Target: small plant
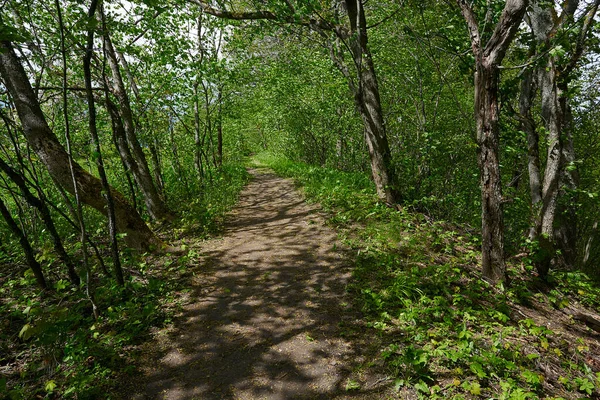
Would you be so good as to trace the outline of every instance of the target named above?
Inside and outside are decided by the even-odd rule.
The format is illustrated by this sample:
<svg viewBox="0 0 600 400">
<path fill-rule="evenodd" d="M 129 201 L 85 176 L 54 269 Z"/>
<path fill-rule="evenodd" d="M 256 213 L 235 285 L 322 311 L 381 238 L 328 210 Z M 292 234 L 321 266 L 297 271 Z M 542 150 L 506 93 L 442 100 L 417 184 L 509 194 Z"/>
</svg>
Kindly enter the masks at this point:
<svg viewBox="0 0 600 400">
<path fill-rule="evenodd" d="M 349 379 L 346 384 L 345 389 L 347 391 L 356 391 L 360 390 L 361 386 L 359 382 L 355 381 L 356 380 Z"/>
</svg>

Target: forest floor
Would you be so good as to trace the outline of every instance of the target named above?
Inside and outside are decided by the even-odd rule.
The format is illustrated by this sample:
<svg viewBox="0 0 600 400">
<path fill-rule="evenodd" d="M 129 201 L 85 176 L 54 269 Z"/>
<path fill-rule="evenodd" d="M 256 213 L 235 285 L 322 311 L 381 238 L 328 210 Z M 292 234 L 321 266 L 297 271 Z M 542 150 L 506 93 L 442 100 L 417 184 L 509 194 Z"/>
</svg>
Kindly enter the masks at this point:
<svg viewBox="0 0 600 400">
<path fill-rule="evenodd" d="M 554 271 L 551 283 L 538 280 L 526 252 L 513 258 L 509 264 L 510 285 L 494 288 L 481 279 L 478 240 L 461 228 L 403 208 L 396 210 L 380 205 L 359 176 L 288 162 L 268 164 L 279 174 L 295 178 L 285 180 L 266 168 L 251 168 L 252 180 L 242 192 L 237 206 L 230 212 L 219 237 L 201 241 L 193 232 L 184 233 L 178 244 L 188 250 L 177 287 L 188 288 L 174 293 L 171 310 L 179 308 L 172 322 L 154 332 L 153 338 L 137 348 L 131 364 L 138 366 L 138 376 L 123 376 L 116 399 L 387 399 L 446 398 L 551 399 L 600 398 L 600 290 L 596 282 L 575 271 Z M 265 165 L 259 158 L 253 165 Z M 160 269 L 161 258 L 153 266 Z"/>
<path fill-rule="evenodd" d="M 147 399 L 362 399 L 384 398 L 390 389 L 384 374 L 379 374 L 375 359 L 379 346 L 361 322 L 361 316 L 346 290 L 351 274 L 352 263 L 334 231 L 326 225 L 317 205 L 307 203 L 291 181 L 260 168 L 250 170 L 253 179 L 241 194 L 239 203 L 230 214 L 221 237 L 195 244 L 187 244 L 201 254 L 198 265 L 191 271 L 190 290 L 186 293 L 181 311 L 171 326 L 155 333 L 154 339 L 141 346 L 140 374 L 120 387 L 123 398 Z"/>
<path fill-rule="evenodd" d="M 242 166 L 216 175 L 201 199 L 188 198 L 190 212 L 181 212 L 179 221 L 161 234 L 178 252 L 126 256 L 127 286 L 96 285 L 96 300 L 103 305 L 100 318 L 94 319 L 84 294 L 61 279 L 43 297 L 35 287 L 33 275 L 17 269 L 0 270 L 0 399 L 65 398 L 92 399 L 420 399 L 600 399 L 600 281 L 578 271 L 553 270 L 547 282 L 538 279 L 533 264 L 535 252 L 527 248 L 508 259 L 508 285 L 491 286 L 481 278 L 480 240 L 470 226 L 453 224 L 419 212 L 411 204 L 391 209 L 378 201 L 368 176 L 292 162 L 267 154 L 250 159 L 252 179 L 241 193 L 236 207 L 231 209 L 248 177 Z"/>
</svg>

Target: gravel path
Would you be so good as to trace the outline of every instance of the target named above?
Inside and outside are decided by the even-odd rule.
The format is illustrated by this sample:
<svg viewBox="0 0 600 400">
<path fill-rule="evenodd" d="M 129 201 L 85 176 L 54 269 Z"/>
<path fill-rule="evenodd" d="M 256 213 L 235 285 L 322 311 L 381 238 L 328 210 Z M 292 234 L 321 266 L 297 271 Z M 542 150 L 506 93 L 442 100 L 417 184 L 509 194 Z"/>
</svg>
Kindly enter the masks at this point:
<svg viewBox="0 0 600 400">
<path fill-rule="evenodd" d="M 362 361 L 361 350 L 364 346 L 350 341 L 344 330 L 359 317 L 349 306 L 345 288 L 350 276 L 350 268 L 334 232 L 325 226 L 316 206 L 305 203 L 291 181 L 261 170 L 250 170 L 254 178 L 242 193 L 238 206 L 231 212 L 223 237 L 206 242 L 202 248 L 203 262 L 195 272 L 191 297 L 182 314 L 175 322 L 175 329 L 159 343 L 153 360 L 143 368 L 145 374 L 133 385 L 138 391 L 129 398 L 146 399 L 305 399 L 381 398 L 376 389 L 369 391 L 368 381 L 377 382 L 377 377 L 366 377 L 356 372 L 355 366 Z M 361 382 L 361 390 L 348 390 L 348 382 Z"/>
</svg>

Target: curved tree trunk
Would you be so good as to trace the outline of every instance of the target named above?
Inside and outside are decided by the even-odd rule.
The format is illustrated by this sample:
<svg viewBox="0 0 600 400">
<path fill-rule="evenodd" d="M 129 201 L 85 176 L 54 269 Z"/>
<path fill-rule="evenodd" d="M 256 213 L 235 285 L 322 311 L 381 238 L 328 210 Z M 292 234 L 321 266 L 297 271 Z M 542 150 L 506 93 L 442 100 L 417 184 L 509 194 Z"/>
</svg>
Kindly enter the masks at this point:
<svg viewBox="0 0 600 400">
<path fill-rule="evenodd" d="M 60 259 L 67 268 L 69 279 L 74 285 L 79 285 L 80 279 L 76 272 L 74 264 L 66 251 L 56 228 L 49 209 L 43 199 L 38 198 L 30 192 L 23 176 L 7 164 L 4 160 L 0 159 L 0 168 L 19 188 L 23 196 L 29 205 L 37 209 L 52 239 L 54 248 Z"/>
<path fill-rule="evenodd" d="M 113 271 L 118 285 L 123 286 L 124 282 L 123 272 L 121 264 L 117 236 L 115 210 L 114 201 L 106 173 L 96 123 L 96 109 L 92 86 L 91 61 L 94 51 L 94 30 L 91 23 L 94 19 L 98 3 L 92 2 L 88 14 L 88 20 L 90 24 L 87 35 L 86 52 L 83 61 L 84 77 L 88 107 L 88 117 L 90 134 L 94 148 L 96 165 L 101 180 L 103 191 L 103 196 L 106 200 L 108 219 L 108 229 L 111 242 L 111 250 L 113 258 Z"/>
<path fill-rule="evenodd" d="M 173 217 L 160 195 L 153 180 L 145 154 L 137 138 L 133 118 L 130 102 L 122 78 L 114 47 L 107 32 L 105 32 L 104 39 L 106 54 L 112 72 L 113 82 L 113 90 L 119 104 L 128 146 L 131 152 L 133 163 L 131 169 L 135 180 L 142 192 L 148 212 L 153 219 L 159 221 L 171 221 Z"/>
<path fill-rule="evenodd" d="M 74 188 L 69 168 L 68 155 L 48 125 L 26 74 L 15 53 L 11 43 L 3 40 L 0 47 L 0 72 L 14 102 L 23 127 L 24 136 L 54 179 L 58 183 L 68 191 L 74 194 Z M 114 189 L 111 189 L 115 203 L 115 211 L 118 231 L 126 233 L 126 241 L 130 247 L 146 251 L 162 246 L 161 242 L 148 227 L 136 211 L 129 205 L 124 196 Z M 75 178 L 81 190 L 81 201 L 106 215 L 105 201 L 102 196 L 102 185 L 99 179 L 86 172 L 80 165 L 74 163 L 74 170 Z"/>
<path fill-rule="evenodd" d="M 350 46 L 356 70 L 356 84 L 350 86 L 354 93 L 355 104 L 363 122 L 365 141 L 368 148 L 372 175 L 379 198 L 389 204 L 393 204 L 399 202 L 401 198 L 398 188 L 398 184 L 395 172 L 392 165 L 391 153 L 385 127 L 377 77 L 371 53 L 368 45 L 367 24 L 362 0 L 346 0 L 345 4 L 350 27 Z"/>
<path fill-rule="evenodd" d="M 45 289 L 48 287 L 42 271 L 41 266 L 36 259 L 34 251 L 26 237 L 12 217 L 9 211 L 1 199 L 0 200 L 0 213 L 7 223 L 11 231 L 17 236 L 26 256 L 26 260 L 33 273 L 40 288 Z"/>
</svg>

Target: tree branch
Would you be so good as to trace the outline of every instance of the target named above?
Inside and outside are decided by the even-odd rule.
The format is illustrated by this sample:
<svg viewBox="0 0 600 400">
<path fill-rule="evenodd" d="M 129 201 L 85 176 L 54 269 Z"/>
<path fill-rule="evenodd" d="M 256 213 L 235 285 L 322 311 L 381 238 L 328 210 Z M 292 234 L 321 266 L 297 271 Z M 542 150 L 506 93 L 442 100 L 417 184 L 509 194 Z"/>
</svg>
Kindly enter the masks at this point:
<svg viewBox="0 0 600 400">
<path fill-rule="evenodd" d="M 477 22 L 476 17 L 470 5 L 464 0 L 457 0 L 457 3 L 466 22 L 470 35 L 469 35 L 471 43 L 473 54 L 477 57 L 482 57 L 481 49 L 481 40 L 478 26 Z"/>
<path fill-rule="evenodd" d="M 583 53 L 586 39 L 593 24 L 595 16 L 597 12 L 600 5 L 600 0 L 595 0 L 585 18 L 583 26 L 576 44 L 576 48 L 570 59 L 570 60 L 566 67 L 564 68 L 563 73 L 568 74 L 573 70 L 580 59 Z"/>
<path fill-rule="evenodd" d="M 202 10 L 206 13 L 214 16 L 218 18 L 233 20 L 280 20 L 281 18 L 274 13 L 270 11 L 266 10 L 252 11 L 247 11 L 239 12 L 227 10 L 219 9 L 213 7 L 199 0 L 189 0 L 190 2 L 200 6 Z"/>
<path fill-rule="evenodd" d="M 508 0 L 492 36 L 486 45 L 484 50 L 484 54 L 490 64 L 500 64 L 505 55 L 508 48 L 514 36 L 519 28 L 522 19 L 526 11 L 529 0 Z"/>
<path fill-rule="evenodd" d="M 202 11 L 217 18 L 240 21 L 245 20 L 267 20 L 283 22 L 291 24 L 300 25 L 312 28 L 318 27 L 320 29 L 330 31 L 334 31 L 336 27 L 323 19 L 305 18 L 301 18 L 294 14 L 293 8 L 288 1 L 288 5 L 292 14 L 288 15 L 279 15 L 271 11 L 267 10 L 241 11 L 241 12 L 215 8 L 201 0 L 188 0 L 188 1 L 201 7 Z"/>
<path fill-rule="evenodd" d="M 50 90 L 54 91 L 55 90 L 63 90 L 63 88 L 62 87 L 50 86 L 38 86 L 40 87 L 36 87 L 33 89 L 37 91 L 44 90 L 42 91 Z M 73 86 L 65 88 L 69 91 L 86 91 L 86 88 L 82 87 L 76 87 L 78 86 L 72 87 Z M 100 87 L 92 87 L 92 90 L 97 91 L 101 91 L 104 89 Z"/>
</svg>

